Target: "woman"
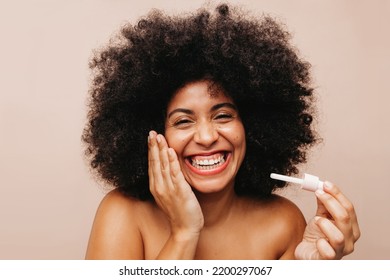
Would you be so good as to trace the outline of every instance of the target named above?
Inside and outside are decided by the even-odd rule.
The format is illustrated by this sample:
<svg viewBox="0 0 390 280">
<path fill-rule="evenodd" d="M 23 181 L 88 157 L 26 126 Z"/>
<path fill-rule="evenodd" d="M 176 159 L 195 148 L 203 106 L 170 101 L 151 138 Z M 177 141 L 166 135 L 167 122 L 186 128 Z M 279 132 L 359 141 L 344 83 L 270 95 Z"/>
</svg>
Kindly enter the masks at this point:
<svg viewBox="0 0 390 280">
<path fill-rule="evenodd" d="M 324 191 L 317 191 L 318 207 L 316 215 L 307 225 L 299 209 L 291 201 L 272 193 L 275 189 L 284 187 L 284 183 L 272 181 L 269 177 L 270 172 L 286 174 L 298 173 L 296 165 L 306 160 L 306 150 L 317 141 L 312 125 L 313 107 L 313 92 L 310 86 L 309 64 L 301 60 L 289 43 L 289 35 L 270 17 L 255 19 L 237 12 L 227 5 L 219 5 L 214 15 L 204 10 L 191 15 L 180 17 L 169 17 L 157 11 L 140 20 L 136 26 L 127 25 L 122 29 L 120 41 L 109 46 L 94 58 L 91 65 L 95 72 L 91 93 L 89 121 L 83 136 L 92 165 L 100 177 L 115 187 L 103 200 L 97 212 L 91 234 L 86 257 L 91 259 L 339 259 L 352 252 L 360 233 L 353 206 L 334 184 L 326 182 Z"/>
</svg>

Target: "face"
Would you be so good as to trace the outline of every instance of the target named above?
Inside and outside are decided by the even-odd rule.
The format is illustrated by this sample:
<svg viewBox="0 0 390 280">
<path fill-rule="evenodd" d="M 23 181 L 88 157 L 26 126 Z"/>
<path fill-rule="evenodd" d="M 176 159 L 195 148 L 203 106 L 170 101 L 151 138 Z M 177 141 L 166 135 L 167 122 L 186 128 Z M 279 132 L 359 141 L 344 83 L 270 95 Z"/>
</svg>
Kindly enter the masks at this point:
<svg viewBox="0 0 390 280">
<path fill-rule="evenodd" d="M 244 158 L 246 149 L 244 128 L 235 105 L 231 99 L 221 91 L 210 95 L 208 81 L 197 81 L 188 84 L 178 90 L 174 95 L 167 108 L 167 117 L 165 127 L 165 136 L 169 146 L 175 150 L 178 156 L 182 171 L 188 183 L 196 190 L 203 193 L 218 192 L 228 187 L 233 188 L 235 177 Z"/>
</svg>

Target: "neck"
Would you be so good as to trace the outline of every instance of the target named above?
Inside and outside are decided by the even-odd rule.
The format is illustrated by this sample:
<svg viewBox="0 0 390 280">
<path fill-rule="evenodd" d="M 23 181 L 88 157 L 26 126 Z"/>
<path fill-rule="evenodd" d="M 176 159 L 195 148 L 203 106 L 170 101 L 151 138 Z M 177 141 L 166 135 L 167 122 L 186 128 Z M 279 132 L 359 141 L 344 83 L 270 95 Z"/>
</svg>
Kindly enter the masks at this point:
<svg viewBox="0 0 390 280">
<path fill-rule="evenodd" d="M 203 214 L 204 218 L 204 227 L 211 227 L 216 225 L 226 220 L 229 216 L 236 198 L 236 195 L 234 191 L 234 182 L 229 185 L 221 191 L 216 193 L 201 193 L 197 192 L 195 193 L 202 209 Z"/>
</svg>

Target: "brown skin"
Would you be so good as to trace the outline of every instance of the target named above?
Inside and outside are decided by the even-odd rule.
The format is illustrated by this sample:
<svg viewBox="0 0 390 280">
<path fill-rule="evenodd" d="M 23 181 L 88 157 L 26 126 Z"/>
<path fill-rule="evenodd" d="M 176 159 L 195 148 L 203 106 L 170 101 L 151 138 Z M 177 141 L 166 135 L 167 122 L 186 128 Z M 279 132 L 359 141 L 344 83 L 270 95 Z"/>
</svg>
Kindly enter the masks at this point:
<svg viewBox="0 0 390 280">
<path fill-rule="evenodd" d="M 93 228 L 86 258 L 131 259 L 268 259 L 293 258 L 295 249 L 301 240 L 305 226 L 305 221 L 300 211 L 290 201 L 276 195 L 270 200 L 258 201 L 237 197 L 234 191 L 234 180 L 244 157 L 246 149 L 244 128 L 233 101 L 222 92 L 210 96 L 208 81 L 197 81 L 186 85 L 175 93 L 167 108 L 165 137 L 153 131 L 149 133 L 149 167 L 150 189 L 157 203 L 136 201 L 125 197 L 115 190 L 106 196 L 99 208 Z M 225 163 L 211 170 L 194 169 L 189 162 L 189 158 L 200 160 L 220 158 L 222 154 L 227 154 Z"/>
<path fill-rule="evenodd" d="M 297 207 L 285 198 L 275 196 L 272 200 L 265 202 L 257 201 L 241 198 L 236 198 L 230 211 L 220 220 L 212 225 L 204 227 L 200 235 L 196 246 L 190 255 L 186 255 L 183 259 L 293 259 L 296 246 L 300 243 L 305 227 L 305 220 Z M 170 224 L 164 213 L 154 203 L 138 201 L 124 196 L 116 191 L 112 191 L 103 200 L 98 210 L 92 231 L 86 257 L 88 259 L 156 259 L 164 247 L 171 245 L 171 249 L 176 246 L 189 244 L 184 240 L 175 243 L 167 244 L 171 233 Z"/>
<path fill-rule="evenodd" d="M 307 226 L 303 215 L 293 203 L 282 197 L 276 195 L 266 200 L 255 200 L 237 196 L 234 191 L 234 179 L 242 162 L 246 149 L 244 128 L 234 104 L 232 100 L 222 92 L 210 96 L 207 81 L 198 81 L 188 84 L 177 91 L 168 105 L 165 137 L 151 130 L 148 138 L 149 152 L 149 186 L 156 202 L 140 201 L 126 197 L 115 190 L 109 193 L 103 200 L 97 212 L 91 234 L 86 255 L 86 259 L 295 259 L 339 259 L 353 251 L 354 245 L 360 234 L 356 216 L 353 206 L 334 184 L 326 182 L 324 192 L 316 192 L 318 200 L 318 209 L 315 217 Z M 215 162 L 207 168 L 203 166 L 206 159 Z M 219 161 L 222 155 L 225 160 Z"/>
</svg>

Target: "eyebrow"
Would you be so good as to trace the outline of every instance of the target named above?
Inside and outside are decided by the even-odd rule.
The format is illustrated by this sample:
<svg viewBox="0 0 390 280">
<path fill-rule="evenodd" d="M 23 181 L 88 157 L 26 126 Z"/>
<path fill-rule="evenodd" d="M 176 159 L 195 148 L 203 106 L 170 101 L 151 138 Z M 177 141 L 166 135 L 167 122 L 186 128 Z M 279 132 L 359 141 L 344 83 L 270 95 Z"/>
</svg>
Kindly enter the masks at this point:
<svg viewBox="0 0 390 280">
<path fill-rule="evenodd" d="M 237 111 L 237 107 L 234 104 L 227 102 L 223 103 L 220 103 L 213 106 L 212 107 L 210 110 L 210 112 L 212 112 L 224 107 L 227 107 L 233 109 Z M 168 114 L 168 118 L 172 116 L 173 114 L 181 112 L 182 113 L 188 114 L 190 115 L 194 115 L 194 111 L 193 111 L 189 109 L 182 108 L 178 108 L 176 109 L 175 109 Z"/>
</svg>

